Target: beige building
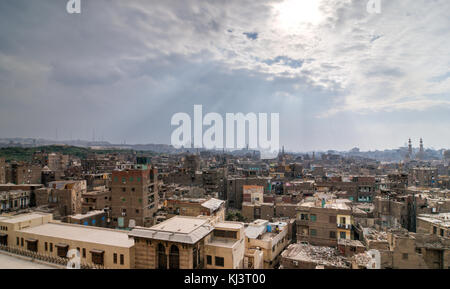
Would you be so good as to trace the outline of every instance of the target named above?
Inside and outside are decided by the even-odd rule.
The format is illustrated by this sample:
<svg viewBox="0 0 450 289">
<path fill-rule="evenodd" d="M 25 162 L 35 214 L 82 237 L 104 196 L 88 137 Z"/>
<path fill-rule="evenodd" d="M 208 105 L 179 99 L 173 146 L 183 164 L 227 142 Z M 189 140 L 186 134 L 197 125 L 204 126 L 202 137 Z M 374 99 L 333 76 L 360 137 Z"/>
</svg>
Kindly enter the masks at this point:
<svg viewBox="0 0 450 289">
<path fill-rule="evenodd" d="M 214 229 L 208 217 L 201 218 L 184 216 L 176 216 L 150 228 L 138 227 L 134 228 L 129 234 L 135 241 L 135 264 L 137 269 L 195 269 L 204 268 L 205 250 L 205 245 L 206 239 Z"/>
<path fill-rule="evenodd" d="M 248 202 L 254 204 L 259 204 L 263 202 L 264 200 L 264 188 L 263 186 L 249 185 L 244 185 L 243 188 L 243 202 Z"/>
<path fill-rule="evenodd" d="M 178 215 L 183 216 L 190 216 L 194 217 L 201 216 L 209 216 L 214 218 L 218 221 L 224 221 L 225 217 L 225 201 L 212 198 L 208 199 L 202 198 L 173 198 L 167 199 L 164 203 L 164 207 L 167 212 L 167 219 Z"/>
<path fill-rule="evenodd" d="M 98 228 L 53 222 L 51 214 L 40 214 L 35 213 L 10 217 L 0 217 L 1 236 L 7 235 L 7 246 L 37 253 L 37 254 L 47 256 L 66 258 L 69 251 L 73 249 L 80 251 L 81 264 L 97 265 L 105 268 L 116 269 L 127 269 L 134 268 L 134 240 L 129 238 L 127 232 L 122 231 Z"/>
<path fill-rule="evenodd" d="M 423 214 L 418 216 L 416 224 L 417 224 L 417 233 L 436 235 L 445 238 L 450 238 L 450 213 L 442 213 L 438 214 Z"/>
<path fill-rule="evenodd" d="M 187 216 L 176 216 L 150 228 L 136 227 L 128 234 L 136 241 L 136 268 L 142 269 L 244 269 L 245 240 L 244 224 L 237 222 L 229 222 L 217 221 L 214 216 L 206 217 L 208 216 L 193 217 Z"/>
<path fill-rule="evenodd" d="M 275 267 L 279 262 L 279 258 L 281 253 L 289 243 L 288 234 L 288 228 L 287 223 L 281 222 L 274 223 L 264 220 L 257 220 L 247 225 L 245 230 L 246 238 L 245 245 L 246 243 L 246 250 L 250 255 L 252 250 L 261 250 L 263 253 L 264 265 L 264 269 L 270 269 Z"/>
<path fill-rule="evenodd" d="M 244 264 L 245 242 L 244 224 L 235 222 L 221 222 L 215 224 L 214 229 L 211 235 L 207 237 L 205 244 L 205 269 L 244 269 Z"/>
<path fill-rule="evenodd" d="M 351 208 L 344 202 L 335 199 L 327 200 L 316 199 L 315 201 L 307 201 L 298 205 L 297 210 L 297 241 L 308 242 L 313 245 L 320 246 L 337 246 L 338 240 L 341 239 L 351 239 L 352 237 L 353 220 Z"/>
</svg>

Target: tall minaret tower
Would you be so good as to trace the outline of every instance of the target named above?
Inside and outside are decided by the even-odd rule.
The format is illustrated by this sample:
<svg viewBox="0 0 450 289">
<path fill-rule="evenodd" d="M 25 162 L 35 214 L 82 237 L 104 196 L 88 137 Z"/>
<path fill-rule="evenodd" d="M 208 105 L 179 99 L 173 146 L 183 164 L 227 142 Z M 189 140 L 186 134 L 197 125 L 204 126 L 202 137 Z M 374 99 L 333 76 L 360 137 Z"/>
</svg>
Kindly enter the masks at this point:
<svg viewBox="0 0 450 289">
<path fill-rule="evenodd" d="M 409 138 L 408 149 L 409 157 L 412 157 L 412 145 L 411 138 Z"/>
<path fill-rule="evenodd" d="M 420 145 L 418 157 L 419 160 L 423 160 L 424 158 L 424 151 L 423 140 L 421 137 L 420 141 Z"/>
<path fill-rule="evenodd" d="M 411 138 L 409 138 L 408 145 L 408 152 L 405 157 L 406 162 L 407 161 L 410 161 L 412 158 L 412 145 Z"/>
</svg>

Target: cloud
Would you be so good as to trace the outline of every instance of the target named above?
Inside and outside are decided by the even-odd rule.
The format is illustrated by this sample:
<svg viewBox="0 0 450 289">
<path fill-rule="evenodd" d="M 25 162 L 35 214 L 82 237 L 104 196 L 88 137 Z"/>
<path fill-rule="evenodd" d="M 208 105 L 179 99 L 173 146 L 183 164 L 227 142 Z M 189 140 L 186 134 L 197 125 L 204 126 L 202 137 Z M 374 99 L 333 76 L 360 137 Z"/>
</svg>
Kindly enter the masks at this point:
<svg viewBox="0 0 450 289">
<path fill-rule="evenodd" d="M 245 0 L 215 1 L 200 0 L 192 1 L 132 1 L 110 0 L 82 1 L 82 15 L 70 15 L 65 12 L 65 1 L 0 1 L 0 135 L 5 136 L 39 136 L 53 138 L 55 129 L 59 127 L 59 135 L 88 139 L 92 137 L 92 128 L 112 141 L 168 143 L 171 134 L 170 117 L 175 112 L 192 110 L 193 104 L 203 104 L 207 110 L 221 112 L 280 112 L 282 129 L 281 141 L 293 149 L 304 150 L 318 148 L 351 148 L 368 139 L 376 141 L 380 134 L 367 137 L 368 128 L 383 127 L 389 137 L 398 125 L 381 122 L 392 114 L 399 115 L 395 120 L 397 124 L 415 112 L 417 119 L 410 119 L 409 123 L 427 132 L 433 131 L 432 123 L 419 127 L 420 120 L 438 112 L 442 123 L 448 123 L 450 82 L 449 73 L 450 53 L 449 20 L 450 1 L 411 0 L 383 1 L 382 14 L 367 14 L 366 1 L 346 0 L 319 0 L 318 20 L 289 18 L 290 26 L 283 25 L 283 14 L 276 9 L 282 0 L 259 1 Z M 450 140 L 440 135 L 435 137 L 428 135 L 437 144 L 447 144 Z M 386 137 L 386 146 L 395 146 L 397 141 Z M 411 132 L 402 128 L 402 137 Z"/>
</svg>

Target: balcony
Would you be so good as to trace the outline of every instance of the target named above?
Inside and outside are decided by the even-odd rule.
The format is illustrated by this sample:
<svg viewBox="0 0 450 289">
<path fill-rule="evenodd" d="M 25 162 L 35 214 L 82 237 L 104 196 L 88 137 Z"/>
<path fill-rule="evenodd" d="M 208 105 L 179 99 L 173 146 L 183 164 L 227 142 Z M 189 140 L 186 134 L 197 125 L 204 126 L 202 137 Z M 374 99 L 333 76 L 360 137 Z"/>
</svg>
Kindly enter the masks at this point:
<svg viewBox="0 0 450 289">
<path fill-rule="evenodd" d="M 337 228 L 341 229 L 350 230 L 352 229 L 352 225 L 350 224 L 342 224 L 338 223 L 337 226 Z"/>
</svg>

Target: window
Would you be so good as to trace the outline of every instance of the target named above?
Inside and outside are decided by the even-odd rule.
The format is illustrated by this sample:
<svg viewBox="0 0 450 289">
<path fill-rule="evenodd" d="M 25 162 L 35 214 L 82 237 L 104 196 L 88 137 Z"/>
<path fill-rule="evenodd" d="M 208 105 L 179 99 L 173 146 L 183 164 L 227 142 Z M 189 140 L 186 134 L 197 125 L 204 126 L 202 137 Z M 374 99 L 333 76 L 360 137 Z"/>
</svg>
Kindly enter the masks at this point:
<svg viewBox="0 0 450 289">
<path fill-rule="evenodd" d="M 212 265 L 212 256 L 208 255 L 207 256 L 207 265 Z"/>
<path fill-rule="evenodd" d="M 312 236 L 316 236 L 317 234 L 317 233 L 316 229 L 311 229 L 310 232 L 311 237 Z"/>
<path fill-rule="evenodd" d="M 437 227 L 433 227 L 433 234 L 437 234 Z"/>
<path fill-rule="evenodd" d="M 308 220 L 309 218 L 308 219 L 308 214 L 303 214 L 303 212 L 300 216 L 300 219 L 303 220 Z"/>
<path fill-rule="evenodd" d="M 19 237 L 16 237 L 16 244 L 18 247 L 20 242 L 19 241 Z"/>
<path fill-rule="evenodd" d="M 404 260 L 408 260 L 408 253 L 403 253 L 402 256 L 403 261 Z"/>
<path fill-rule="evenodd" d="M 336 239 L 336 232 L 334 231 L 330 231 L 330 234 L 329 235 L 331 239 Z"/>
<path fill-rule="evenodd" d="M 314 222 L 317 220 L 317 216 L 313 214 L 310 215 L 310 220 Z"/>
<path fill-rule="evenodd" d="M 130 191 L 135 192 L 135 188 L 134 187 L 130 189 L 132 190 Z"/>
<path fill-rule="evenodd" d="M 346 232 L 340 232 L 340 239 L 346 239 Z"/>
<path fill-rule="evenodd" d="M 341 217 L 340 219 L 340 223 L 342 224 L 346 224 L 346 218 L 345 217 Z"/>
<path fill-rule="evenodd" d="M 337 220 L 336 216 L 329 216 L 329 223 L 334 223 L 334 225 L 337 221 Z"/>
<path fill-rule="evenodd" d="M 86 258 L 86 250 L 84 247 L 82 250 L 82 254 L 83 258 Z"/>
<path fill-rule="evenodd" d="M 442 229 L 440 229 L 440 236 L 444 237 L 444 230 Z"/>
<path fill-rule="evenodd" d="M 126 192 L 126 188 L 122 188 L 122 192 Z"/>
<path fill-rule="evenodd" d="M 24 244 L 24 238 L 21 238 L 21 245 L 23 248 Z"/>
<path fill-rule="evenodd" d="M 97 265 L 104 265 L 104 259 L 103 261 L 104 256 L 104 252 L 100 250 L 93 250 L 91 251 L 92 257 L 92 262 Z"/>
<path fill-rule="evenodd" d="M 120 265 L 124 265 L 124 256 L 122 253 L 120 256 Z"/>
<path fill-rule="evenodd" d="M 220 267 L 224 267 L 224 258 L 222 257 L 217 257 L 216 255 L 215 260 L 215 265 Z"/>
<path fill-rule="evenodd" d="M 53 243 L 50 243 L 50 252 L 53 252 Z"/>
<path fill-rule="evenodd" d="M 115 252 L 113 255 L 113 263 L 116 264 L 117 264 L 117 255 Z"/>
<path fill-rule="evenodd" d="M 46 242 L 45 241 L 44 246 L 45 251 L 48 251 L 48 243 Z"/>
</svg>

